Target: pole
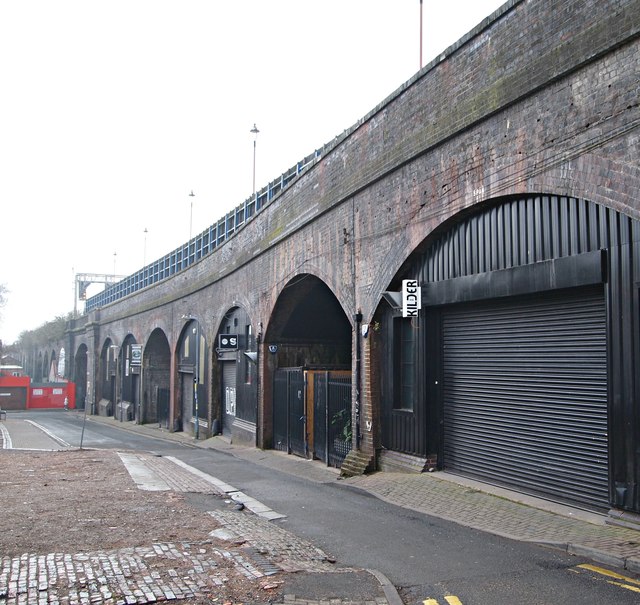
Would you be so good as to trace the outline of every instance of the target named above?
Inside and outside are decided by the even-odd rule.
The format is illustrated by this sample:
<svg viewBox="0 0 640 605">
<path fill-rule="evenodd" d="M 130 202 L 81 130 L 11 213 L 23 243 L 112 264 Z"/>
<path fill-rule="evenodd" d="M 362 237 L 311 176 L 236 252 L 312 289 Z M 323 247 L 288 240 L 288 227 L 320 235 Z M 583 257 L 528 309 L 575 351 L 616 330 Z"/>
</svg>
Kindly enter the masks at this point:
<svg viewBox="0 0 640 605">
<path fill-rule="evenodd" d="M 78 294 L 79 294 L 78 290 L 78 286 L 77 279 L 74 268 L 72 268 L 73 276 L 73 282 L 74 298 L 73 315 L 74 319 L 77 319 L 78 315 L 77 314 L 77 308 Z"/>
<path fill-rule="evenodd" d="M 260 350 L 262 339 L 262 323 L 260 322 L 258 326 L 259 330 L 256 336 L 256 408 L 255 413 L 256 423 L 255 448 L 259 447 L 259 414 L 260 392 Z"/>
<path fill-rule="evenodd" d="M 423 66 L 423 0 L 420 0 L 420 39 L 419 43 L 420 51 L 420 70 Z"/>
<path fill-rule="evenodd" d="M 250 132 L 254 134 L 253 149 L 253 193 L 254 199 L 256 192 L 256 151 L 257 135 L 259 132 L 255 123 L 254 123 L 253 127 Z"/>
<path fill-rule="evenodd" d="M 195 195 L 192 189 L 189 195 L 190 199 L 191 198 L 190 208 L 190 212 L 189 233 L 189 242 L 191 241 L 192 233 L 192 221 L 193 203 L 193 199 Z"/>
<path fill-rule="evenodd" d="M 200 327 L 198 322 L 194 330 L 196 333 L 196 343 L 194 375 L 194 401 L 195 423 L 194 429 L 195 435 L 195 439 L 199 440 L 199 418 L 198 393 L 200 356 Z"/>
<path fill-rule="evenodd" d="M 355 403 L 355 443 L 356 449 L 360 450 L 361 434 L 360 430 L 361 400 L 361 328 L 363 316 L 360 310 L 354 316 L 355 323 L 356 355 L 356 373 L 355 380 L 356 384 Z"/>
<path fill-rule="evenodd" d="M 145 226 L 144 233 L 144 237 L 143 256 L 143 267 L 147 266 L 146 265 L 146 250 L 147 238 L 148 230 Z"/>
</svg>

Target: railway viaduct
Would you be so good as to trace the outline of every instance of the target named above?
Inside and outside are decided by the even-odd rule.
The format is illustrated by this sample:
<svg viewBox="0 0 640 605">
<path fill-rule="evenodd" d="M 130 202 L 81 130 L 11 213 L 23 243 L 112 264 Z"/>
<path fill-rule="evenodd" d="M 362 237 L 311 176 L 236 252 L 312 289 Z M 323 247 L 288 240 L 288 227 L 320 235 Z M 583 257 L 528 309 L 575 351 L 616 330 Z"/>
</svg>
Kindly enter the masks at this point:
<svg viewBox="0 0 640 605">
<path fill-rule="evenodd" d="M 640 512 L 640 131 L 640 2 L 636 0 L 511 0 L 313 156 L 292 177 L 274 184 L 260 209 L 255 198 L 234 211 L 232 229 L 217 231 L 214 248 L 205 233 L 150 270 L 159 279 L 148 282 L 146 267 L 137 288 L 98 302 L 68 330 L 69 377 L 77 382 L 89 412 L 154 423 L 205 438 L 219 432 L 233 439 L 360 469 L 446 470 L 579 506 L 629 515 Z M 420 295 L 417 313 L 406 317 L 401 298 L 412 284 Z"/>
</svg>

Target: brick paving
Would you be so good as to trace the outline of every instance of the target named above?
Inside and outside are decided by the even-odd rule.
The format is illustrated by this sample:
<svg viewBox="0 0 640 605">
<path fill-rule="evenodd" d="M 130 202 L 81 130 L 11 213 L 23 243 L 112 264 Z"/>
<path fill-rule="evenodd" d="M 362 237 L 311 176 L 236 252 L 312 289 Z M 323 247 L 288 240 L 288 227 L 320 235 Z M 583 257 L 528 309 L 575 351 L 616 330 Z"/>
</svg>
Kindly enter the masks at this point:
<svg viewBox="0 0 640 605">
<path fill-rule="evenodd" d="M 335 572 L 336 568 L 330 563 L 332 559 L 319 549 L 309 542 L 300 538 L 265 519 L 258 517 L 250 517 L 222 511 L 212 511 L 207 514 L 214 517 L 220 524 L 230 541 L 243 541 L 256 552 L 264 556 L 281 570 L 288 572 Z"/>
</svg>

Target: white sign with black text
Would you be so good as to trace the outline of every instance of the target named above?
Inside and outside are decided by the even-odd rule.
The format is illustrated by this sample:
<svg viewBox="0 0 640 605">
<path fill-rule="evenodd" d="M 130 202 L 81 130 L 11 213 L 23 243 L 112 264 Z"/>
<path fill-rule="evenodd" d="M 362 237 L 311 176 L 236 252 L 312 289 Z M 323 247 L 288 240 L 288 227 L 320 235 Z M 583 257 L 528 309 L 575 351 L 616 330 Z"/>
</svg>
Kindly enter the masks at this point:
<svg viewBox="0 0 640 605">
<path fill-rule="evenodd" d="M 418 317 L 421 306 L 421 288 L 417 280 L 402 280 L 402 317 Z"/>
</svg>

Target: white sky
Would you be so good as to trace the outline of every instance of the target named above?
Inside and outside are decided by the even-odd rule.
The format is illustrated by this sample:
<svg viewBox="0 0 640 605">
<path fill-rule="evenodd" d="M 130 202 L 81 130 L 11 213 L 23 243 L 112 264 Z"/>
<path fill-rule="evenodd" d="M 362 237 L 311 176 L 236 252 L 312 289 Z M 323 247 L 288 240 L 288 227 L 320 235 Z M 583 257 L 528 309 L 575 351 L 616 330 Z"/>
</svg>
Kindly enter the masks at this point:
<svg viewBox="0 0 640 605">
<path fill-rule="evenodd" d="M 3 0 L 0 5 L 0 283 L 8 287 L 7 304 L 0 312 L 0 339 L 10 345 L 21 334 L 74 309 L 74 273 L 130 274 L 187 241 L 191 216 L 194 236 L 252 194 L 253 124 L 257 123 L 256 188 L 260 188 L 356 122 L 419 70 L 419 0 L 73 0 Z M 431 60 L 503 4 L 503 0 L 423 0 L 423 65 Z"/>
</svg>

